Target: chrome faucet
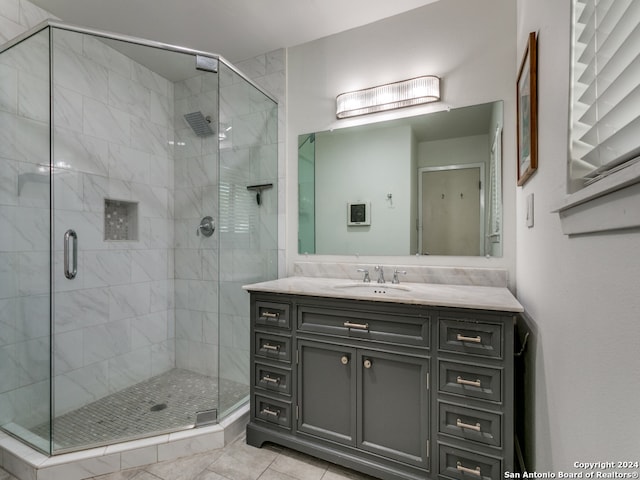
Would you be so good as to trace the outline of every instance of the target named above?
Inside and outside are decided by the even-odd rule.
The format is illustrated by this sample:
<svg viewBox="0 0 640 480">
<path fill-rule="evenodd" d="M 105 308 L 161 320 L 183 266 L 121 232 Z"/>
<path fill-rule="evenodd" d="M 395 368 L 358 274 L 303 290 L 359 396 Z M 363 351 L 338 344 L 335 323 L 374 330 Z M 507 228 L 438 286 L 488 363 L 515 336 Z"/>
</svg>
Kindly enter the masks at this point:
<svg viewBox="0 0 640 480">
<path fill-rule="evenodd" d="M 357 271 L 358 272 L 364 273 L 363 282 L 368 283 L 370 282 L 370 277 L 369 272 L 367 269 L 361 269 L 363 268 L 357 269 Z"/>
<path fill-rule="evenodd" d="M 385 283 L 383 268 L 381 265 L 377 265 L 374 270 L 378 272 L 378 276 L 377 283 Z"/>
<path fill-rule="evenodd" d="M 401 271 L 397 269 L 395 269 L 392 281 L 392 284 L 399 284 L 400 282 L 398 276 L 399 274 L 406 275 L 407 273 L 407 271 Z"/>
</svg>

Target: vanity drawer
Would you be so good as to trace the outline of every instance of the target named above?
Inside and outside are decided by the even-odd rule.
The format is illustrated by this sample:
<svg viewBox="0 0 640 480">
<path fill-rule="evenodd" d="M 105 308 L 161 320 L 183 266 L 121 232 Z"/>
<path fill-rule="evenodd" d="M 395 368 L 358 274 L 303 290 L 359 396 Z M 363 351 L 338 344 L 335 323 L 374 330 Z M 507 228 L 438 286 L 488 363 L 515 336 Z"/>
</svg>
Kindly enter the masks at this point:
<svg viewBox="0 0 640 480">
<path fill-rule="evenodd" d="M 470 440 L 497 447 L 502 447 L 502 416 L 500 413 L 484 411 L 444 402 L 439 402 L 439 432 L 460 438 Z"/>
<path fill-rule="evenodd" d="M 471 479 L 486 480 L 499 480 L 502 475 L 502 460 L 499 458 L 491 457 L 465 450 L 452 447 L 448 445 L 439 444 L 439 474 L 446 477 L 459 480 L 467 480 Z"/>
<path fill-rule="evenodd" d="M 429 319 L 409 312 L 405 315 L 401 313 L 385 313 L 351 310 L 337 310 L 307 306 L 298 306 L 297 327 L 299 331 L 325 334 L 351 338 L 359 338 L 369 340 L 428 348 L 430 343 L 429 327 L 430 323 Z"/>
<path fill-rule="evenodd" d="M 256 387 L 291 396 L 291 370 L 283 369 L 272 366 L 259 363 L 254 363 L 254 384 Z"/>
<path fill-rule="evenodd" d="M 257 395 L 254 398 L 254 418 L 262 420 L 289 429 L 291 428 L 291 404 L 287 402 L 284 402 Z"/>
<path fill-rule="evenodd" d="M 280 328 L 289 330 L 291 329 L 290 314 L 290 306 L 286 304 L 262 301 L 255 301 L 255 317 L 254 321 L 256 326 L 264 326 Z"/>
<path fill-rule="evenodd" d="M 502 402 L 502 368 L 497 368 L 483 367 L 471 364 L 445 361 L 439 361 L 439 391 L 446 393 L 450 393 L 485 400 L 496 402 Z"/>
<path fill-rule="evenodd" d="M 289 363 L 291 362 L 291 338 L 262 332 L 255 332 L 254 354 L 258 357 L 273 359 Z"/>
<path fill-rule="evenodd" d="M 503 354 L 503 326 L 500 324 L 479 322 L 471 320 L 464 320 L 444 317 L 440 317 L 438 322 L 439 340 L 439 350 L 463 353 L 495 358 L 502 358 Z"/>
</svg>

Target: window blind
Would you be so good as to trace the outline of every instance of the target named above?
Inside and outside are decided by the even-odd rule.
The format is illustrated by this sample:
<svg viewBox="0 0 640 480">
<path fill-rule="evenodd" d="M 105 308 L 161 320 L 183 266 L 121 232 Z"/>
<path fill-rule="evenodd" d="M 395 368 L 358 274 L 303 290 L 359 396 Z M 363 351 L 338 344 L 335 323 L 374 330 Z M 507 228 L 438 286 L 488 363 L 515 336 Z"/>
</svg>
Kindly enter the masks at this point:
<svg viewBox="0 0 640 480">
<path fill-rule="evenodd" d="M 250 226 L 255 224 L 255 207 L 255 193 L 249 192 L 246 188 L 248 175 L 243 176 L 243 171 L 226 168 L 221 168 L 221 178 L 219 182 L 219 227 L 221 233 L 236 234 L 247 235 L 250 231 Z"/>
<path fill-rule="evenodd" d="M 574 0 L 573 11 L 572 85 L 570 125 L 570 174 L 572 179 L 580 180 L 585 186 L 640 159 L 640 0 Z"/>
</svg>

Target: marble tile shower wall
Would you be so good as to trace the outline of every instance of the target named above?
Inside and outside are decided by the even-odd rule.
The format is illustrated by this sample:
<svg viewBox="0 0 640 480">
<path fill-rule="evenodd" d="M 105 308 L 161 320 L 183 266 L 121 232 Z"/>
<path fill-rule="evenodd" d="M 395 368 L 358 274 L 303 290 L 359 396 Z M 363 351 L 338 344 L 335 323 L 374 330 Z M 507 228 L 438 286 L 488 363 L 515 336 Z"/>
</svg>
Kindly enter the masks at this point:
<svg viewBox="0 0 640 480">
<path fill-rule="evenodd" d="M 203 217 L 210 216 L 217 220 L 218 194 L 217 188 L 218 172 L 218 139 L 217 130 L 218 76 L 212 73 L 202 73 L 174 84 L 175 108 L 174 126 L 176 134 L 175 159 L 175 210 L 174 215 L 175 237 L 175 305 L 176 366 L 210 376 L 218 376 L 218 252 L 217 235 L 209 237 L 197 234 L 197 227 Z M 198 137 L 184 120 L 184 114 L 200 112 L 206 117 L 210 117 L 212 130 L 216 133 L 206 137 Z"/>
<path fill-rule="evenodd" d="M 46 19 L 51 18 L 57 19 L 58 18 L 27 0 L 0 0 L 0 45 L 12 39 Z"/>
</svg>

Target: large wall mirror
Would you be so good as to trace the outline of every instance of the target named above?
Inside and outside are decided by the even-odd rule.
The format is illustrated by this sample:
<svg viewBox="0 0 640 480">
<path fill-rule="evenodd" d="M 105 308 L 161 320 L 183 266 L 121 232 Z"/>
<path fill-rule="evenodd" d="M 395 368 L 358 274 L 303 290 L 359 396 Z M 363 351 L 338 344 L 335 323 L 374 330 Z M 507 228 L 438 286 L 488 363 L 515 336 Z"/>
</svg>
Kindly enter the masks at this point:
<svg viewBox="0 0 640 480">
<path fill-rule="evenodd" d="M 503 101 L 499 101 L 406 118 L 346 128 L 300 135 L 298 139 L 299 171 L 299 221 L 298 252 L 303 254 L 380 255 L 433 255 L 502 256 L 502 201 L 501 184 Z"/>
</svg>

